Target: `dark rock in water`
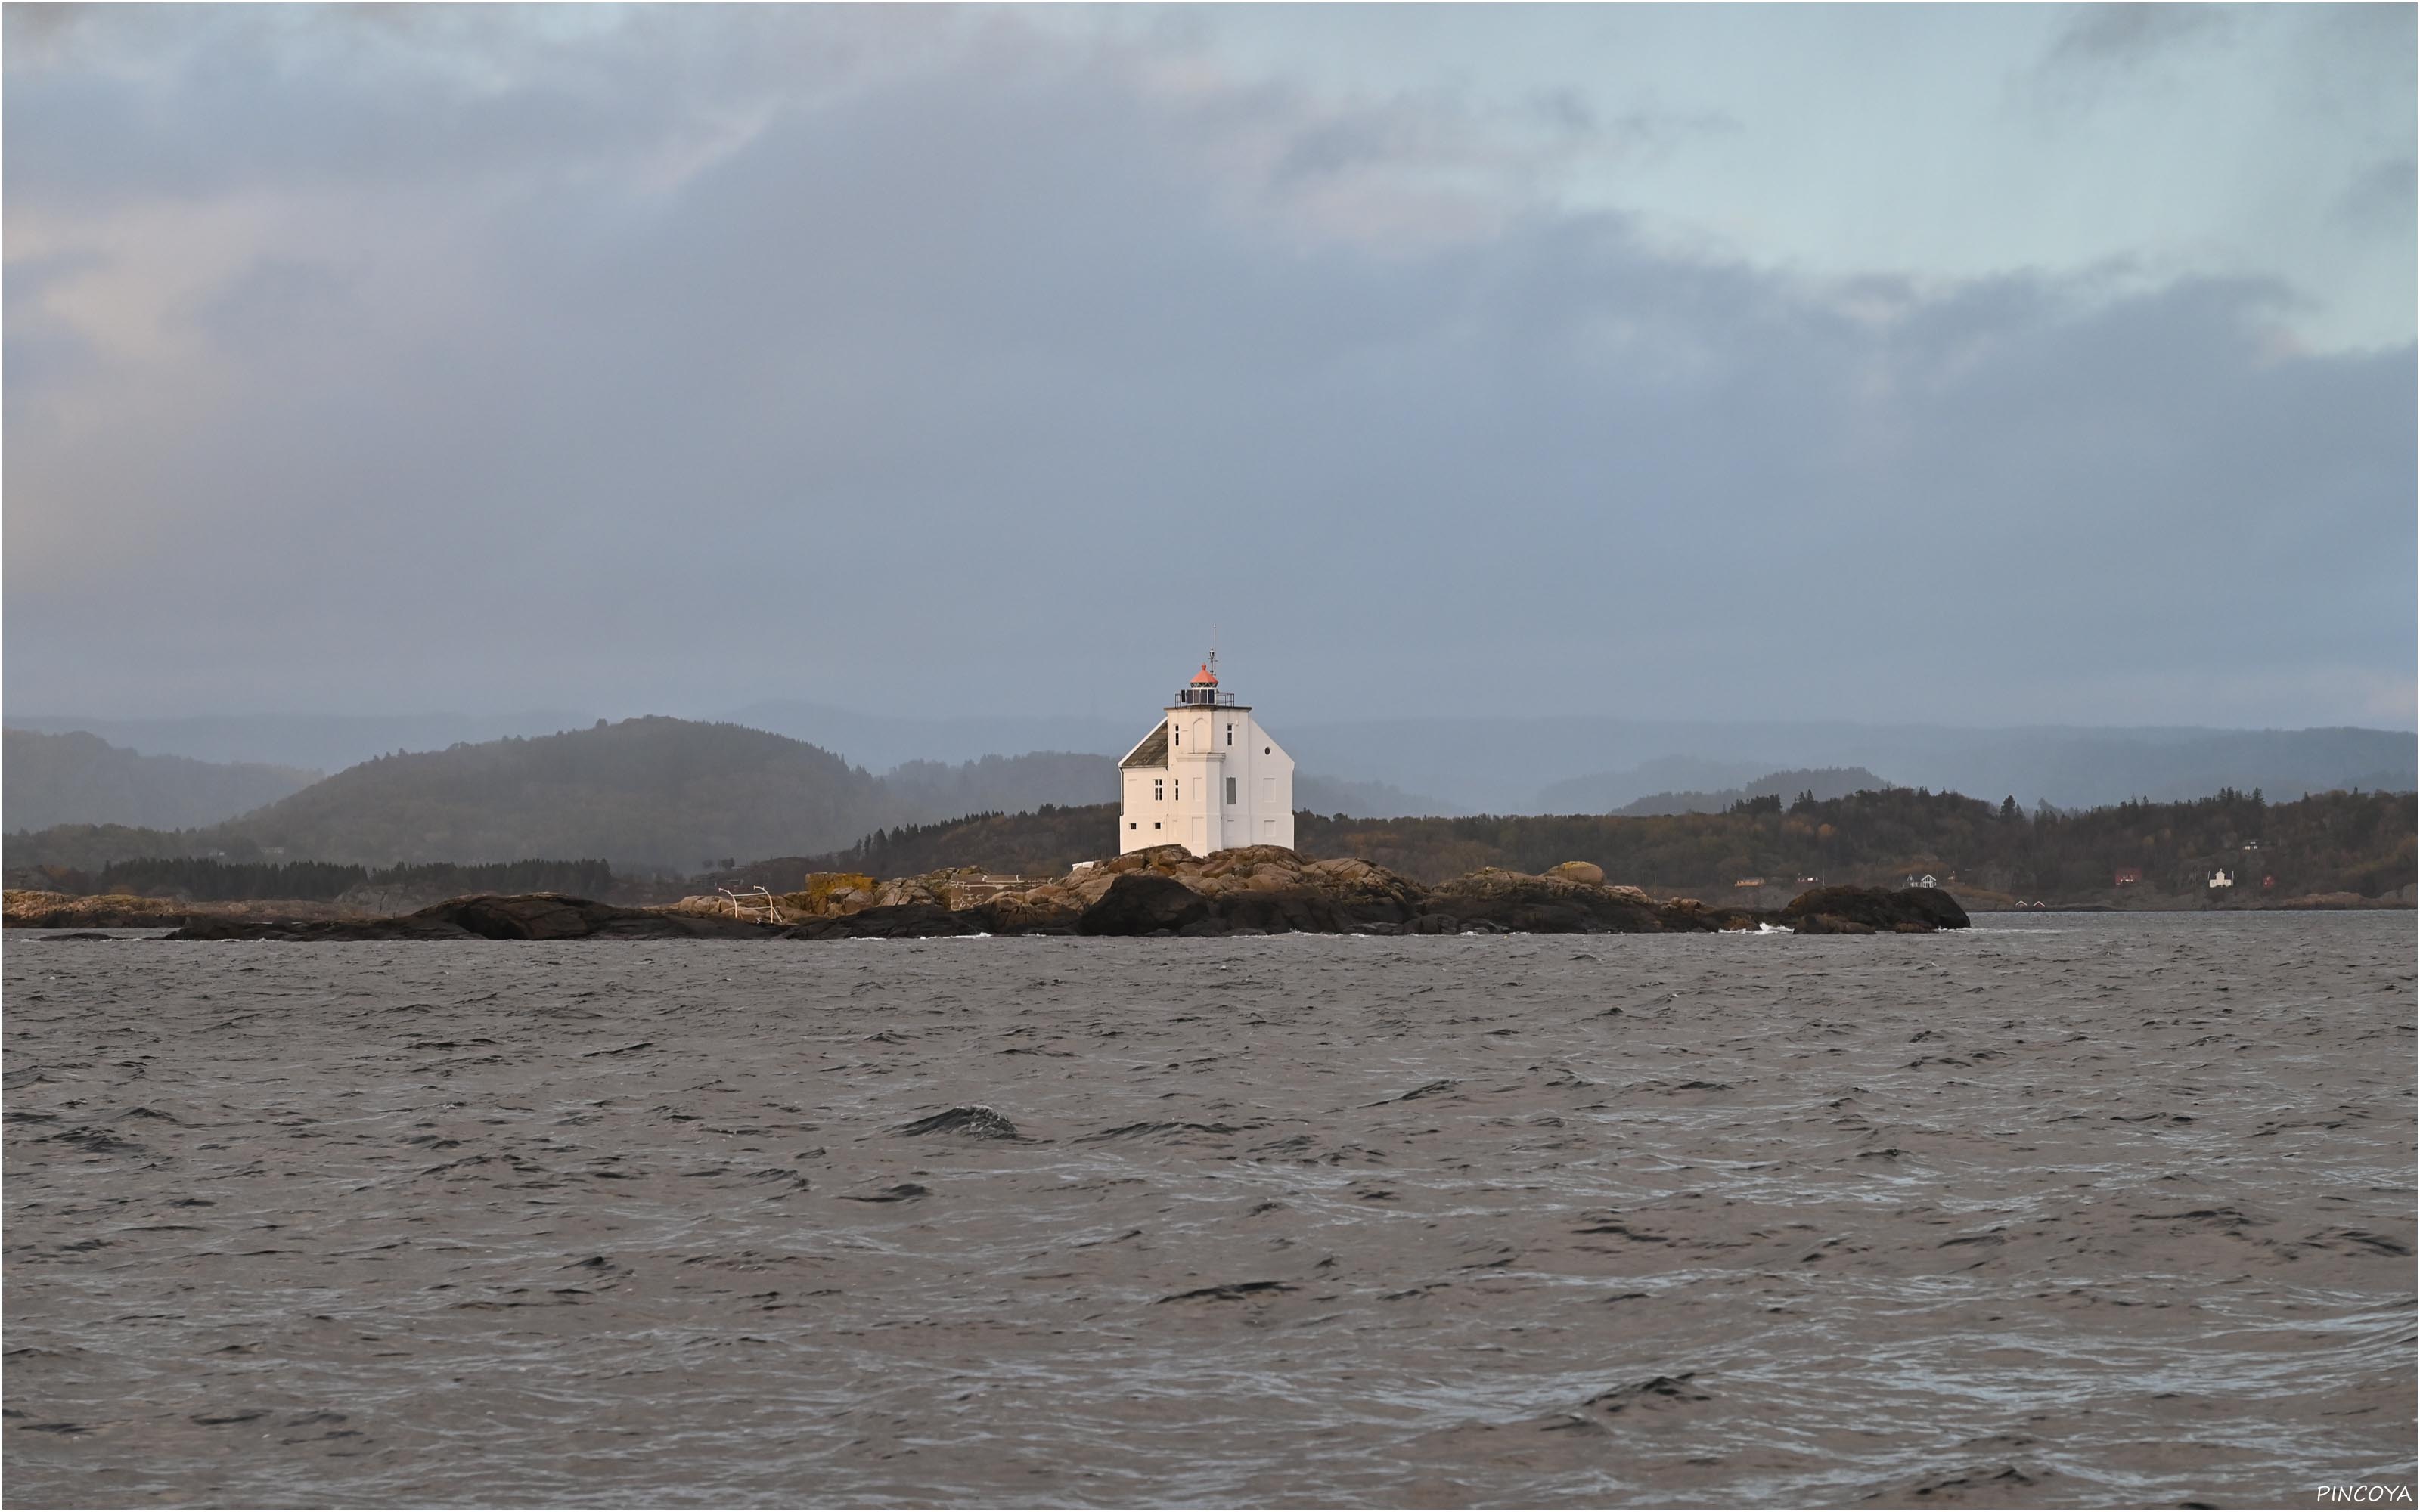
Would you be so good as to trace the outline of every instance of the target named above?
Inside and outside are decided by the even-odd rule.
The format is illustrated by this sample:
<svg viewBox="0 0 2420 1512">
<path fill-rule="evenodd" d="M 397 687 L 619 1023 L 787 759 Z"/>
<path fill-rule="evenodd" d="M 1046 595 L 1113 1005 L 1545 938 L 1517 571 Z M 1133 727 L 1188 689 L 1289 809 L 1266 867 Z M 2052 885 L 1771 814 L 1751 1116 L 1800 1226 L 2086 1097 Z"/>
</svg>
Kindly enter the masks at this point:
<svg viewBox="0 0 2420 1512">
<path fill-rule="evenodd" d="M 1215 918 L 1224 932 L 1326 932 L 1333 911 L 1307 889 L 1236 893 L 1218 900 Z"/>
<path fill-rule="evenodd" d="M 39 937 L 44 941 L 80 941 L 92 940 L 104 941 L 116 939 L 120 937 L 99 931 L 81 930 L 45 934 Z"/>
<path fill-rule="evenodd" d="M 466 939 L 548 941 L 577 939 L 766 938 L 779 933 L 777 927 L 737 919 L 627 908 L 558 894 L 544 893 L 516 896 L 480 895 L 453 899 L 399 918 L 314 921 L 214 918 L 195 918 L 164 937 L 174 940 L 273 940 L 320 942 Z"/>
<path fill-rule="evenodd" d="M 1211 916 L 1211 903 L 1200 893 L 1174 879 L 1137 870 L 1118 874 L 1101 897 L 1082 913 L 1077 925 L 1078 933 L 1088 935 L 1144 935 L 1162 931 L 1177 932 Z"/>
<path fill-rule="evenodd" d="M 1952 896 L 1938 888 L 1916 887 L 1891 891 L 1876 888 L 1838 886 L 1815 888 L 1797 897 L 1781 910 L 1782 920 L 1805 933 L 1919 933 L 1969 927 L 1969 917 Z"/>
<path fill-rule="evenodd" d="M 1193 1301 L 1236 1301 L 1251 1296 L 1289 1292 L 1298 1289 L 1295 1286 L 1272 1280 L 1260 1280 L 1201 1288 L 1159 1298 L 1160 1304 Z"/>
<path fill-rule="evenodd" d="M 1957 929 L 1969 927 L 1972 921 L 1963 907 L 1947 891 L 1935 887 L 1916 887 L 1899 890 L 1892 897 L 1916 918 L 1916 921 L 1931 923 L 1935 929 Z"/>
<path fill-rule="evenodd" d="M 870 1203 L 891 1203 L 915 1200 L 929 1195 L 929 1189 L 916 1182 L 904 1182 L 868 1194 L 841 1194 L 842 1200 Z"/>
<path fill-rule="evenodd" d="M 971 1137 L 1000 1140 L 1019 1140 L 1022 1136 L 1012 1121 L 987 1105 L 956 1106 L 904 1125 L 895 1132 L 905 1135 L 920 1135 L 937 1134 L 960 1134 Z"/>
<path fill-rule="evenodd" d="M 774 933 L 768 926 L 737 919 L 662 913 L 620 907 L 557 894 L 535 894 L 518 896 L 482 895 L 448 901 L 405 918 L 443 919 L 485 939 L 546 941 L 588 938 L 656 939 L 688 937 L 761 938 Z"/>
<path fill-rule="evenodd" d="M 1789 926 L 1800 934 L 1871 935 L 1880 932 L 1873 925 L 1830 914 L 1807 914 L 1791 917 Z"/>
<path fill-rule="evenodd" d="M 786 931 L 788 938 L 818 940 L 860 938 L 890 939 L 960 936 L 987 933 L 988 917 L 982 909 L 954 911 L 929 903 L 907 903 L 868 908 L 853 914 L 811 918 Z"/>
<path fill-rule="evenodd" d="M 1588 933 L 1713 930 L 1719 926 L 1715 916 L 1660 907 L 1634 889 L 1609 887 L 1567 877 L 1538 876 L 1489 869 L 1450 881 L 1431 890 L 1420 905 L 1422 916 L 1447 918 L 1465 932 L 1579 933 Z"/>
<path fill-rule="evenodd" d="M 1692 1371 L 1674 1376 L 1661 1375 L 1641 1382 L 1612 1388 L 1597 1394 L 1582 1405 L 1616 1414 L 1629 1408 L 1677 1402 L 1699 1402 L 1711 1400 L 1710 1395 L 1691 1385 L 1697 1372 Z"/>
</svg>

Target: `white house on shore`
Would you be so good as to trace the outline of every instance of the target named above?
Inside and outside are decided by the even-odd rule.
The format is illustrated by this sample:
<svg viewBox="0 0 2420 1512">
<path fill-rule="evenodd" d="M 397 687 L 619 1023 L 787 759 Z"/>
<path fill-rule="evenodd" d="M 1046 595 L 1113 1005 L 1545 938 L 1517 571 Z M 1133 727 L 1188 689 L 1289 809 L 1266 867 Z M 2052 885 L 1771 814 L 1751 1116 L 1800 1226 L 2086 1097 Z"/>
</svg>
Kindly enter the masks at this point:
<svg viewBox="0 0 2420 1512">
<path fill-rule="evenodd" d="M 1251 709 L 1218 689 L 1215 653 L 1164 711 L 1164 718 L 1121 760 L 1120 853 L 1171 843 L 1181 844 L 1196 855 L 1256 844 L 1294 847 L 1293 760 L 1255 721 Z"/>
</svg>

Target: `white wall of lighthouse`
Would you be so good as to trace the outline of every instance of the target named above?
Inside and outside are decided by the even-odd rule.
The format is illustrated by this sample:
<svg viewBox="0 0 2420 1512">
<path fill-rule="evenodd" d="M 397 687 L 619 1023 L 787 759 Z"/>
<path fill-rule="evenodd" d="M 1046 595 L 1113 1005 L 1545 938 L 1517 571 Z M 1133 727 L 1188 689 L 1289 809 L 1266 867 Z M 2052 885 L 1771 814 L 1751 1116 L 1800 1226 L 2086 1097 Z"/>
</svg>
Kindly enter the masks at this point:
<svg viewBox="0 0 2420 1512">
<path fill-rule="evenodd" d="M 1249 706 L 1218 702 L 1217 682 L 1207 667 L 1163 712 L 1162 722 L 1121 761 L 1120 852 L 1176 842 L 1198 855 L 1255 844 L 1294 846 L 1293 761 L 1259 723 Z"/>
</svg>

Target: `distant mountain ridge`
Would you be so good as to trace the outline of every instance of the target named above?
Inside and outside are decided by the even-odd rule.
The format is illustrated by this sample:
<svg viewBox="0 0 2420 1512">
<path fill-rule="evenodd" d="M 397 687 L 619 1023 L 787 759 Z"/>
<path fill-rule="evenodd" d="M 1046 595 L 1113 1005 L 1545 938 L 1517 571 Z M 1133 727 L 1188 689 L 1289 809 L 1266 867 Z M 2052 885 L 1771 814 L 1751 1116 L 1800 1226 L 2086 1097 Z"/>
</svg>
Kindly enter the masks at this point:
<svg viewBox="0 0 2420 1512">
<path fill-rule="evenodd" d="M 1667 792 L 1645 796 L 1612 811 L 1621 816 L 1639 817 L 1694 813 L 1723 813 L 1738 803 L 1754 797 L 1778 797 L 1791 802 L 1808 793 L 1821 803 L 1861 792 L 1883 791 L 1898 786 L 1862 767 L 1792 770 L 1770 773 L 1738 787 L 1706 792 Z"/>
<path fill-rule="evenodd" d="M 877 779 L 826 750 L 742 726 L 645 717 L 579 731 L 375 758 L 220 828 L 287 857 L 383 865 L 436 861 L 493 862 L 530 856 L 597 856 L 636 868 L 696 868 L 703 857 L 836 845 L 861 833 L 869 819 L 892 812 Z"/>
<path fill-rule="evenodd" d="M 311 860 L 376 867 L 440 862 L 489 863 L 540 856 L 599 856 L 625 870 L 697 872 L 728 859 L 837 851 L 879 829 L 985 813 L 1097 803 L 1117 797 L 1116 758 L 1055 750 L 959 763 L 910 762 L 878 777 L 819 747 L 746 726 L 648 717 L 561 733 L 379 756 L 313 783 L 305 773 L 260 791 L 258 804 L 230 796 L 199 823 L 137 823 L 119 814 L 79 811 L 43 825 L 13 822 L 20 769 L 11 746 L 11 830 L 7 845 L 9 866 L 54 864 L 90 869 L 137 857 L 223 855 L 239 859 Z M 1420 801 L 1372 784 L 1329 783 L 1306 777 L 1302 792 L 1332 811 L 1379 815 L 1418 810 Z M 244 769 L 119 751 L 112 761 L 160 764 L 145 770 L 240 774 Z M 97 736 L 24 735 L 41 750 L 112 752 Z"/>
<path fill-rule="evenodd" d="M 2145 796 L 2163 800 L 2259 788 L 2277 799 L 2335 789 L 2410 791 L 2420 783 L 2420 746 L 2411 733 L 2357 729 L 2286 731 L 2017 727 L 2003 730 L 1798 722 L 1730 723 L 1644 720 L 1588 714 L 1540 717 L 1277 721 L 1275 728 L 1298 762 L 1297 807 L 1370 818 L 1419 814 L 1610 812 L 1660 794 L 1715 795 L 1776 770 L 1858 767 L 1913 785 L 2084 809 Z M 797 702 L 758 704 L 740 724 L 816 746 L 850 765 L 884 775 L 899 800 L 879 822 L 1104 800 L 1116 791 L 1089 775 L 1133 742 L 1137 721 L 1029 716 L 873 716 Z M 93 721 L 94 733 L 148 755 L 260 756 L 289 766 L 336 769 L 370 756 L 589 730 L 594 722 L 559 710 L 500 716 L 299 716 Z M 132 810 L 54 810 L 37 790 L 10 782 L 8 827 L 26 828 L 55 811 L 88 814 L 93 822 L 128 823 Z M 10 723 L 56 733 L 60 719 L 35 716 Z M 183 824 L 210 821 L 207 810 L 179 811 Z"/>
<path fill-rule="evenodd" d="M 115 746 L 89 733 L 51 733 L 9 728 L 0 737 L 0 823 L 10 828 L 39 829 L 58 825 L 111 823 L 174 829 L 210 825 L 284 798 L 321 779 L 318 772 L 264 764 L 222 764 L 172 755 L 147 755 Z"/>
<path fill-rule="evenodd" d="M 1538 791 L 1535 810 L 1544 813 L 1603 813 L 1616 811 L 1648 795 L 1714 791 L 1747 781 L 1784 764 L 1769 761 L 1719 761 L 1692 753 L 1652 759 L 1622 771 L 1598 773 L 1549 784 Z"/>
<path fill-rule="evenodd" d="M 46 715 L 8 716 L 8 726 L 48 733 L 90 733 L 112 744 L 147 754 L 177 755 L 217 764 L 264 764 L 333 773 L 382 754 L 440 749 L 460 743 L 480 743 L 506 737 L 540 735 L 591 727 L 595 716 L 565 711 L 535 710 L 502 715 L 435 713 L 396 716 L 281 714 L 143 718 Z"/>
<path fill-rule="evenodd" d="M 2061 808 L 2092 808 L 2143 796 L 2164 801 L 2205 795 L 2223 788 L 2261 789 L 2276 799 L 2352 787 L 2409 792 L 2420 786 L 2420 743 L 2412 733 L 2353 728 L 2257 731 L 2163 728 L 1867 726 L 1844 723 L 1699 723 L 1576 715 L 1516 719 L 1443 718 L 1315 723 L 1280 732 L 1300 764 L 1321 770 L 1346 770 L 1488 813 L 1606 811 L 1664 790 L 1716 790 L 1776 769 L 1861 766 L 1912 786 L 2016 797 L 2026 808 L 2044 800 Z M 1661 772 L 1683 759 L 1731 770 L 1673 779 Z"/>
</svg>

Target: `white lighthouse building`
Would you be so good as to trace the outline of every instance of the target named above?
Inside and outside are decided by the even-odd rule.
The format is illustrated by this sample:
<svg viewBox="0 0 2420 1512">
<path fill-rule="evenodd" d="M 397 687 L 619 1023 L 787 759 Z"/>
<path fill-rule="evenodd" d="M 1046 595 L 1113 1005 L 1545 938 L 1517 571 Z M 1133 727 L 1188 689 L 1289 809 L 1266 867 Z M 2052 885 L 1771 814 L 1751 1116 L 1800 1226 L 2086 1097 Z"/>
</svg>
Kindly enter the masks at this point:
<svg viewBox="0 0 2420 1512">
<path fill-rule="evenodd" d="M 1182 844 L 1196 855 L 1256 844 L 1294 847 L 1293 760 L 1255 721 L 1251 709 L 1218 688 L 1215 651 L 1188 685 L 1177 692 L 1159 724 L 1121 760 L 1120 853 L 1170 843 Z"/>
</svg>

